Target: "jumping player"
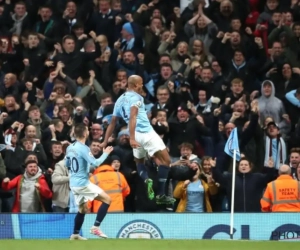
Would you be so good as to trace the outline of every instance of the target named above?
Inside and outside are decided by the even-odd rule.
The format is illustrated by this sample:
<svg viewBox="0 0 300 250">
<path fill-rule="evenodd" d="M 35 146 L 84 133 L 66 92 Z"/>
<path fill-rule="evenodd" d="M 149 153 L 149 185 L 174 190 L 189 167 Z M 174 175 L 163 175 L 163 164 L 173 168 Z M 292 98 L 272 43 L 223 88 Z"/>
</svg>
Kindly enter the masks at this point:
<svg viewBox="0 0 300 250">
<path fill-rule="evenodd" d="M 89 148 L 85 143 L 89 135 L 88 128 L 83 124 L 79 124 L 75 126 L 74 131 L 76 141 L 67 147 L 65 161 L 66 166 L 70 171 L 70 188 L 74 195 L 75 201 L 79 207 L 79 210 L 75 217 L 74 224 L 74 231 L 70 238 L 72 240 L 88 240 L 79 235 L 84 219 L 86 211 L 86 205 L 87 201 L 97 200 L 102 202 L 97 214 L 94 226 L 91 228 L 90 233 L 99 237 L 106 238 L 108 237 L 101 231 L 99 227 L 107 212 L 111 202 L 110 197 L 99 187 L 89 181 L 90 166 L 98 167 L 108 156 L 113 151 L 113 147 L 108 147 L 104 149 L 101 158 L 95 159 Z"/>
<path fill-rule="evenodd" d="M 149 179 L 145 164 L 145 158 L 147 155 L 154 156 L 161 164 L 158 169 L 159 188 L 156 198 L 157 204 L 173 204 L 176 200 L 165 195 L 165 185 L 170 168 L 170 158 L 168 152 L 164 143 L 157 133 L 154 130 L 150 123 L 146 112 L 143 98 L 141 95 L 143 88 L 143 81 L 141 77 L 136 75 L 133 75 L 128 78 L 128 91 L 121 95 L 115 103 L 112 120 L 109 126 L 108 126 L 102 146 L 106 147 L 109 138 L 113 133 L 118 117 L 122 118 L 129 126 L 130 140 L 130 144 L 133 149 L 133 153 L 137 166 L 137 170 L 140 176 L 145 182 L 147 184 L 148 196 L 149 200 L 154 198 L 154 193 L 152 187 L 153 181 Z"/>
</svg>

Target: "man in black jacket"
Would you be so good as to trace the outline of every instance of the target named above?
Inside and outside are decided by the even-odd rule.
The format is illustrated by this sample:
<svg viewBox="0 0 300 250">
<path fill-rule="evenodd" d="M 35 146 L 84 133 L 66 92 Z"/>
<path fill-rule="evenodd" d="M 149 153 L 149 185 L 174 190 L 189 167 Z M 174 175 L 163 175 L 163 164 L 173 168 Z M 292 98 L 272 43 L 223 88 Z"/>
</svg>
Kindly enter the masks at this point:
<svg viewBox="0 0 300 250">
<path fill-rule="evenodd" d="M 64 73 L 72 79 L 76 79 L 80 76 L 87 75 L 88 70 L 85 66 L 91 61 L 95 59 L 100 56 L 101 50 L 100 52 L 100 47 L 98 43 L 96 45 L 96 51 L 94 52 L 89 53 L 85 52 L 75 51 L 75 41 L 73 37 L 68 35 L 63 38 L 63 47 L 64 51 L 61 53 L 57 54 L 53 60 L 56 62 L 60 61 L 64 63 L 65 67 L 64 69 Z"/>
</svg>

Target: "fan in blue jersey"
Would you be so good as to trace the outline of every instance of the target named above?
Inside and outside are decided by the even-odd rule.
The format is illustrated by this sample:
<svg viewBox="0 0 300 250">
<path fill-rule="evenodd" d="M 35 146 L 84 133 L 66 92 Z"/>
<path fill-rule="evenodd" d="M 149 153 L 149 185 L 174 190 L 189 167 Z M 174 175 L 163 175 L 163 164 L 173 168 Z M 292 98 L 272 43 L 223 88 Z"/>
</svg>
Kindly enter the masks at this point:
<svg viewBox="0 0 300 250">
<path fill-rule="evenodd" d="M 72 240 L 86 240 L 86 238 L 81 237 L 79 233 L 81 229 L 87 209 L 86 203 L 89 201 L 96 200 L 103 202 L 98 211 L 94 225 L 91 229 L 90 233 L 99 237 L 106 238 L 108 237 L 101 231 L 99 227 L 107 212 L 111 202 L 110 197 L 99 187 L 89 181 L 90 167 L 99 167 L 113 150 L 113 147 L 108 147 L 104 149 L 101 158 L 96 159 L 91 152 L 89 147 L 85 145 L 87 139 L 89 135 L 88 128 L 83 124 L 77 124 L 74 129 L 74 133 L 76 140 L 73 144 L 69 145 L 66 150 L 65 164 L 68 168 L 70 173 L 70 188 L 74 195 L 75 201 L 79 207 L 79 210 L 75 217 L 74 231 L 70 238 Z"/>
<path fill-rule="evenodd" d="M 156 199 L 157 204 L 173 204 L 176 200 L 165 195 L 165 185 L 170 168 L 170 157 L 163 141 L 162 140 L 152 127 L 147 116 L 143 98 L 140 94 L 143 89 L 143 82 L 141 76 L 133 75 L 128 78 L 128 90 L 118 98 L 115 104 L 112 119 L 110 125 L 108 126 L 102 146 L 106 146 L 109 138 L 113 133 L 118 117 L 123 119 L 129 125 L 130 139 L 130 144 L 133 149 L 133 153 L 137 166 L 137 170 L 140 176 L 145 182 L 147 186 L 148 194 L 148 199 L 154 199 L 154 193 L 152 187 L 153 182 L 149 177 L 145 165 L 145 158 L 147 155 L 154 156 L 161 164 L 158 169 L 159 189 Z"/>
</svg>

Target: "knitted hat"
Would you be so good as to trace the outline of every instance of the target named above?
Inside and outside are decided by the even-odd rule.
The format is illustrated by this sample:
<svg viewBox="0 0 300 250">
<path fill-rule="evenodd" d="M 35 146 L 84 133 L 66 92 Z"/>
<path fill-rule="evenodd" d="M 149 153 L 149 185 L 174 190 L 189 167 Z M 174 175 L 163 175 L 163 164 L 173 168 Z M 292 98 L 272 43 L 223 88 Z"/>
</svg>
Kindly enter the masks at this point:
<svg viewBox="0 0 300 250">
<path fill-rule="evenodd" d="M 132 35 L 134 35 L 134 34 L 131 24 L 128 22 L 124 24 L 122 28 L 127 32 Z"/>
<path fill-rule="evenodd" d="M 123 135 L 128 135 L 129 137 L 129 130 L 127 129 L 123 130 L 121 130 L 118 134 L 118 139 Z"/>
<path fill-rule="evenodd" d="M 182 110 L 187 112 L 190 113 L 190 110 L 188 108 L 186 103 L 180 103 L 182 104 L 178 107 L 177 112 Z"/>
<path fill-rule="evenodd" d="M 117 161 L 121 162 L 120 157 L 117 155 L 112 155 L 111 157 L 112 163 L 113 161 Z"/>
</svg>

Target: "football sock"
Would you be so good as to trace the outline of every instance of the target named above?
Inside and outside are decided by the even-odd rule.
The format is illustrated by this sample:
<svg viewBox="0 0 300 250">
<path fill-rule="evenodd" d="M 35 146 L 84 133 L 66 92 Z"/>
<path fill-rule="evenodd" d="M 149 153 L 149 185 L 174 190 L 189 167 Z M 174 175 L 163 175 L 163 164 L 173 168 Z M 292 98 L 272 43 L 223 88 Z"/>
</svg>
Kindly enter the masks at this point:
<svg viewBox="0 0 300 250">
<path fill-rule="evenodd" d="M 81 213 L 78 212 L 75 217 L 74 222 L 74 229 L 73 234 L 79 234 L 80 231 L 83 223 L 84 222 L 85 214 Z"/>
<path fill-rule="evenodd" d="M 138 163 L 137 166 L 137 171 L 139 175 L 142 179 L 144 181 L 145 181 L 149 178 L 148 175 L 147 170 L 145 164 L 141 163 Z"/>
<path fill-rule="evenodd" d="M 164 195 L 165 193 L 165 189 L 166 191 L 165 187 L 168 176 L 170 169 L 170 168 L 171 167 L 167 166 L 160 165 L 158 169 L 158 195 Z"/>
<path fill-rule="evenodd" d="M 110 205 L 106 203 L 102 202 L 102 204 L 99 208 L 97 213 L 96 220 L 94 224 L 94 226 L 99 227 L 101 223 L 106 215 L 109 207 Z"/>
</svg>

